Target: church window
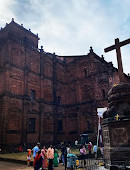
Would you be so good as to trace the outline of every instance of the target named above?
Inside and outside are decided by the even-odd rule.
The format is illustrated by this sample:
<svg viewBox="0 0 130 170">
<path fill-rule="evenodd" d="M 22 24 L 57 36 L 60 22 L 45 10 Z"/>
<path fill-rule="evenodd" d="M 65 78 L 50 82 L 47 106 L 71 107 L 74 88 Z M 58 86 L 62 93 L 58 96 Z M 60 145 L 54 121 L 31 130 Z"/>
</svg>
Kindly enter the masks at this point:
<svg viewBox="0 0 130 170">
<path fill-rule="evenodd" d="M 109 80 L 109 82 L 112 82 L 112 77 L 110 77 Z"/>
<path fill-rule="evenodd" d="M 35 90 L 31 90 L 31 96 L 30 94 L 31 101 L 35 101 L 36 95 L 36 91 Z"/>
<path fill-rule="evenodd" d="M 61 97 L 59 95 L 57 100 L 59 105 L 61 104 Z"/>
<path fill-rule="evenodd" d="M 84 75 L 86 76 L 87 75 L 87 71 L 85 69 L 84 71 Z"/>
<path fill-rule="evenodd" d="M 105 89 L 102 89 L 102 95 L 104 99 L 106 97 L 105 93 Z"/>
<path fill-rule="evenodd" d="M 28 37 L 24 37 L 24 43 L 26 46 L 29 45 L 29 41 Z"/>
<path fill-rule="evenodd" d="M 87 129 L 90 130 L 90 123 L 91 122 L 87 121 Z"/>
<path fill-rule="evenodd" d="M 58 132 L 62 132 L 63 130 L 63 124 L 62 120 L 59 120 L 58 123 Z"/>
<path fill-rule="evenodd" d="M 89 70 L 90 69 L 86 68 L 84 70 L 84 76 L 90 75 L 89 74 Z"/>
<path fill-rule="evenodd" d="M 35 127 L 36 119 L 34 118 L 30 118 L 29 120 L 28 129 L 29 133 L 35 133 Z"/>
</svg>

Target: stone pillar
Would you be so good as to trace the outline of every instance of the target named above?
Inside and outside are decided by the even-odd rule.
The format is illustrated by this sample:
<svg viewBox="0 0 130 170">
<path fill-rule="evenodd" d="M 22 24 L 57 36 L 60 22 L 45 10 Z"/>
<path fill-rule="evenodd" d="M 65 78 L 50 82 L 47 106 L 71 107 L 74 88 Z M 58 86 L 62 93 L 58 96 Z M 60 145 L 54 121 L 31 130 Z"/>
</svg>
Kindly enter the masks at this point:
<svg viewBox="0 0 130 170">
<path fill-rule="evenodd" d="M 106 167 L 110 167 L 112 165 L 121 166 L 124 164 L 126 164 L 130 166 L 130 84 L 126 83 L 122 83 L 120 84 L 115 86 L 109 91 L 108 96 L 108 100 L 109 106 L 106 112 L 104 113 L 103 118 L 102 127 L 103 131 L 104 147 L 104 157 L 106 165 Z"/>
</svg>

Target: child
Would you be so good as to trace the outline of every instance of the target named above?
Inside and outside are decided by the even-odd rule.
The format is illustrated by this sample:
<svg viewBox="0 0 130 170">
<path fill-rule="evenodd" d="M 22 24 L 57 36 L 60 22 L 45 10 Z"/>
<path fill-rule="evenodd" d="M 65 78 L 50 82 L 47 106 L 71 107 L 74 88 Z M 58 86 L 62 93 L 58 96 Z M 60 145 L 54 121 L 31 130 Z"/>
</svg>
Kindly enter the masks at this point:
<svg viewBox="0 0 130 170">
<path fill-rule="evenodd" d="M 27 166 L 30 166 L 31 158 L 31 149 L 26 150 L 28 151 L 27 158 Z"/>
</svg>

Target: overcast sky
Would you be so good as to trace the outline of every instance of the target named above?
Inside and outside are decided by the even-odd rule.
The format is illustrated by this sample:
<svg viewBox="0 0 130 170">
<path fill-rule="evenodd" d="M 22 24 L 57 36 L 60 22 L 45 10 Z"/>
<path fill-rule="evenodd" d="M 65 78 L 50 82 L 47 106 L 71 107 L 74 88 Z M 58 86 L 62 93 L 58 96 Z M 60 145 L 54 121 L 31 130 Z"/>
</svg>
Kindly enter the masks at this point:
<svg viewBox="0 0 130 170">
<path fill-rule="evenodd" d="M 104 55 L 105 60 L 109 62 L 112 61 L 115 67 L 117 68 L 116 54 L 115 50 L 105 54 L 103 49 L 114 44 L 116 38 L 119 38 L 121 42 L 126 39 L 130 38 L 130 0 L 6 0 L 0 0 L 0 27 L 4 27 L 6 23 L 10 23 L 13 17 L 18 24 L 22 24 L 26 29 L 30 28 L 33 33 L 38 34 L 40 39 L 39 44 L 39 49 L 42 44 L 45 51 L 53 53 L 54 52 L 58 55 L 84 55 L 88 53 L 91 45 L 95 53 L 100 56 Z M 123 64 L 125 74 L 130 73 L 130 44 L 126 45 L 121 48 Z"/>
</svg>

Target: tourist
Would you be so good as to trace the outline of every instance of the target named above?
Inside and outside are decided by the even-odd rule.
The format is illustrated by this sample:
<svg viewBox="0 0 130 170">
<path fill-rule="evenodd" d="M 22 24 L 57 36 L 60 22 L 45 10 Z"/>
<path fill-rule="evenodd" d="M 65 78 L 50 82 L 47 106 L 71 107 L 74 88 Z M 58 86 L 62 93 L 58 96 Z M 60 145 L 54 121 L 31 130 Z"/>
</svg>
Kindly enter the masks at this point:
<svg viewBox="0 0 130 170">
<path fill-rule="evenodd" d="M 20 152 L 23 152 L 23 150 L 22 146 L 19 146 L 18 149 Z"/>
<path fill-rule="evenodd" d="M 77 149 L 78 142 L 76 139 L 75 144 L 75 145 Z"/>
<path fill-rule="evenodd" d="M 30 166 L 31 158 L 31 149 L 26 150 L 28 151 L 27 156 L 27 166 Z"/>
<path fill-rule="evenodd" d="M 58 163 L 59 165 L 60 160 L 60 156 L 58 152 L 58 159 L 57 157 Z"/>
<path fill-rule="evenodd" d="M 38 170 L 42 169 L 42 160 L 41 151 L 39 150 L 35 157 L 33 165 L 34 165 L 34 170 Z"/>
<path fill-rule="evenodd" d="M 100 147 L 101 156 L 103 157 L 104 147 L 102 147 L 104 146 Z"/>
<path fill-rule="evenodd" d="M 47 154 L 47 149 L 45 147 L 45 145 L 41 151 L 41 155 L 43 159 L 42 164 L 43 169 L 47 168 L 48 167 Z"/>
<path fill-rule="evenodd" d="M 35 159 L 37 152 L 39 151 L 40 143 L 38 142 L 36 146 L 32 149 L 33 153 L 33 158 Z"/>
<path fill-rule="evenodd" d="M 93 143 L 89 142 L 88 147 L 89 155 L 91 155 L 92 148 L 92 144 Z"/>
<path fill-rule="evenodd" d="M 71 145 L 69 144 L 67 148 L 67 154 L 70 154 L 71 152 Z"/>
<path fill-rule="evenodd" d="M 93 147 L 94 157 L 97 158 L 97 146 L 96 143 Z"/>
<path fill-rule="evenodd" d="M 67 150 L 66 152 L 66 147 L 63 143 L 62 145 L 61 148 L 61 157 L 63 165 L 65 165 L 65 157 Z"/>
<path fill-rule="evenodd" d="M 54 146 L 54 156 L 53 163 L 54 167 L 58 167 L 58 151 Z"/>
<path fill-rule="evenodd" d="M 85 155 L 87 154 L 85 146 L 81 146 L 80 151 L 81 165 L 83 168 L 83 161 L 84 163 L 84 167 L 86 167 Z"/>
<path fill-rule="evenodd" d="M 54 154 L 54 150 L 51 144 L 47 151 L 47 158 L 49 161 L 48 170 L 53 170 L 53 164 Z"/>
</svg>

